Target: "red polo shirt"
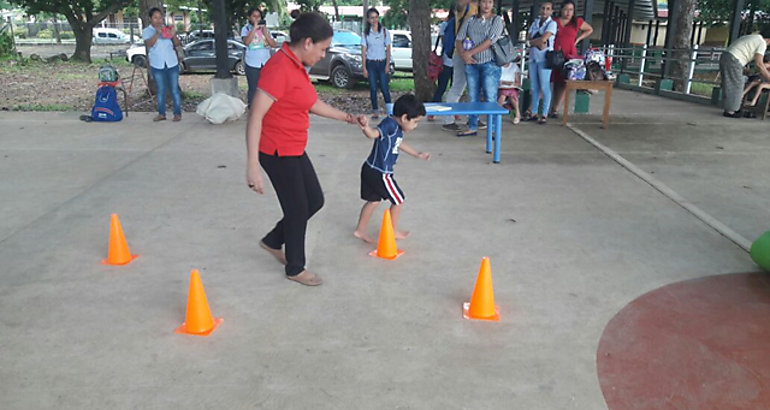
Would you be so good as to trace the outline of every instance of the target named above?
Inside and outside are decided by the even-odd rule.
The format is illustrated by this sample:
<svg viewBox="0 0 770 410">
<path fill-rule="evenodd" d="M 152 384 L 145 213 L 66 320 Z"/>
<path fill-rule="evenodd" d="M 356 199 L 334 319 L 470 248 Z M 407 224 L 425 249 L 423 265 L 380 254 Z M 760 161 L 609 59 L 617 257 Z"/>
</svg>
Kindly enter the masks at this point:
<svg viewBox="0 0 770 410">
<path fill-rule="evenodd" d="M 302 63 L 289 48 L 287 42 L 264 66 L 261 71 L 258 88 L 273 98 L 274 102 L 266 114 L 262 122 L 262 132 L 259 147 L 260 152 L 271 155 L 277 152 L 279 156 L 299 156 L 303 154 L 307 143 L 309 123 L 309 110 L 317 100 L 317 94 Z"/>
</svg>

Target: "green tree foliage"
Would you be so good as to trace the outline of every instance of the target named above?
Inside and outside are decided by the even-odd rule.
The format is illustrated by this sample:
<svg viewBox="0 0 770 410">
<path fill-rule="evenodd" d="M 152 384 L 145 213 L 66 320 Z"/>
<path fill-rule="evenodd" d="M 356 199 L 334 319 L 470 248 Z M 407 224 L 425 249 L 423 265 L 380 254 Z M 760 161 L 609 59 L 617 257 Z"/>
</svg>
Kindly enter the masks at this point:
<svg viewBox="0 0 770 410">
<path fill-rule="evenodd" d="M 300 6 L 300 10 L 304 12 L 311 11 L 318 11 L 320 6 L 325 2 L 322 0 L 297 0 L 296 3 Z"/>
<path fill-rule="evenodd" d="M 699 15 L 696 20 L 715 25 L 723 25 L 729 22 L 733 10 L 734 0 L 698 0 L 698 7 Z M 751 11 L 754 11 L 753 23 L 761 23 L 762 21 L 758 12 L 762 11 L 766 14 L 770 7 L 770 0 L 744 0 L 744 21 L 751 19 Z"/>
<path fill-rule="evenodd" d="M 36 15 L 44 12 L 51 13 L 59 13 L 64 15 L 72 28 L 76 39 L 76 50 L 71 58 L 91 63 L 90 52 L 93 27 L 111 14 L 130 4 L 134 0 L 12 0 L 12 3 L 16 4 L 23 8 L 27 14 Z"/>
</svg>

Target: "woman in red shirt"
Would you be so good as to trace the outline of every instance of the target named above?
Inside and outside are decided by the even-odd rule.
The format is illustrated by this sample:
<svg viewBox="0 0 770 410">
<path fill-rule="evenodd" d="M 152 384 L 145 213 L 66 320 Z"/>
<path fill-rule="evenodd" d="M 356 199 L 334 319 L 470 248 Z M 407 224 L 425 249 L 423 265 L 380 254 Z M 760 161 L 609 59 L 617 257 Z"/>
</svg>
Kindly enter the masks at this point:
<svg viewBox="0 0 770 410">
<path fill-rule="evenodd" d="M 578 58 L 577 45 L 578 43 L 592 34 L 593 30 L 592 26 L 579 17 L 575 17 L 575 4 L 573 0 L 565 0 L 562 4 L 560 10 L 560 16 L 555 20 L 558 28 L 554 44 L 554 51 L 562 50 L 566 60 L 574 58 Z M 555 68 L 552 70 L 551 81 L 553 84 L 553 90 L 552 105 L 549 116 L 556 119 L 559 106 L 563 103 L 566 85 L 564 76 L 560 69 Z"/>
<path fill-rule="evenodd" d="M 318 13 L 306 13 L 299 16 L 290 27 L 291 43 L 287 42 L 263 67 L 256 96 L 250 110 L 246 131 L 247 153 L 247 183 L 250 188 L 260 194 L 264 194 L 264 184 L 260 168 L 264 168 L 276 192 L 283 211 L 283 217 L 276 225 L 260 242 L 260 246 L 272 254 L 284 265 L 287 278 L 309 286 L 321 285 L 321 278 L 305 269 L 305 234 L 308 219 L 322 207 L 324 202 L 323 193 L 311 162 L 305 151 L 307 143 L 309 123 L 309 113 L 354 124 L 359 118 L 336 109 L 318 99 L 305 67 L 312 66 L 322 59 L 331 42 L 333 30 L 326 20 Z M 285 255 L 282 248 L 285 244 Z"/>
</svg>

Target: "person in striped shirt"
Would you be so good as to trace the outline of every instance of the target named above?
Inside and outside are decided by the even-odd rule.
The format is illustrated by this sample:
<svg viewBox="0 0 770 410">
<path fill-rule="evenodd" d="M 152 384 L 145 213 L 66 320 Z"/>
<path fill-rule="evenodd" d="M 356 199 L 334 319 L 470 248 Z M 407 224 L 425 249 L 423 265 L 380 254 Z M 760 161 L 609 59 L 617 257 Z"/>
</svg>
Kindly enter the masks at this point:
<svg viewBox="0 0 770 410">
<path fill-rule="evenodd" d="M 367 138 L 375 140 L 370 154 L 362 166 L 361 173 L 361 198 L 366 201 L 361 210 L 354 236 L 368 243 L 375 243 L 373 239 L 367 235 L 366 231 L 369 220 L 382 199 L 391 200 L 390 210 L 395 239 L 402 239 L 408 236 L 410 232 L 397 230 L 399 217 L 405 197 L 403 192 L 393 176 L 393 169 L 401 150 L 414 157 L 426 160 L 430 159 L 430 153 L 417 151 L 403 141 L 403 134 L 414 130 L 426 113 L 424 105 L 412 94 L 407 94 L 397 99 L 393 107 L 393 115 L 386 118 L 380 122 L 376 129 L 369 127 L 367 116 L 359 116 L 359 125 Z"/>
</svg>

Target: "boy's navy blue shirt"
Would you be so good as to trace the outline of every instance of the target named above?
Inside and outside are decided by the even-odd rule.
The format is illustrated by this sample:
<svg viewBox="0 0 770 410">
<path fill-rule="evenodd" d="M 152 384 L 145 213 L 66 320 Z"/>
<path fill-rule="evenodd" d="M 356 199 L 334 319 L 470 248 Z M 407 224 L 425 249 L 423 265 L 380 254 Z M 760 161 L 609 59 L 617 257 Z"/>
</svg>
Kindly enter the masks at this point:
<svg viewBox="0 0 770 410">
<path fill-rule="evenodd" d="M 384 173 L 393 173 L 393 168 L 397 160 L 399 152 L 399 147 L 403 138 L 403 131 L 394 118 L 389 116 L 381 121 L 377 127 L 380 135 L 374 142 L 372 150 L 366 162 L 369 166 L 378 171 Z"/>
</svg>

